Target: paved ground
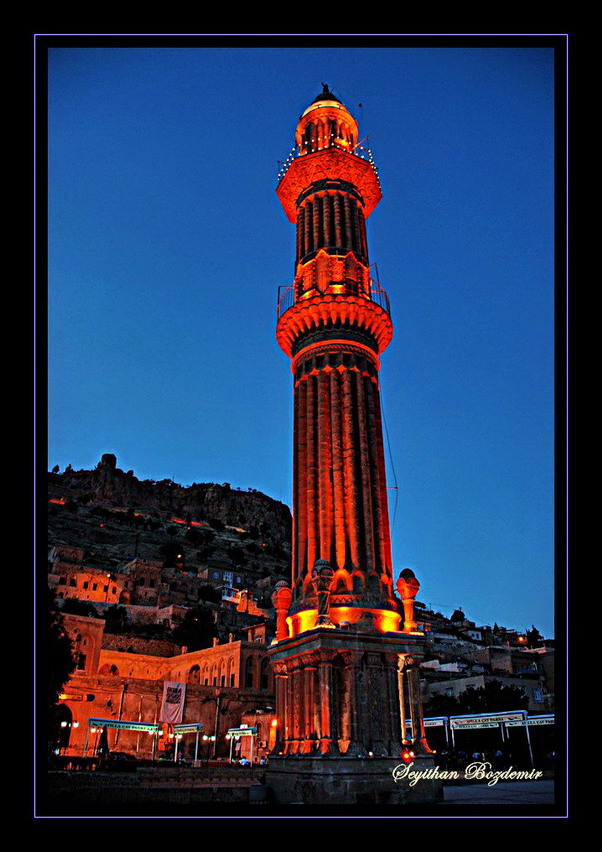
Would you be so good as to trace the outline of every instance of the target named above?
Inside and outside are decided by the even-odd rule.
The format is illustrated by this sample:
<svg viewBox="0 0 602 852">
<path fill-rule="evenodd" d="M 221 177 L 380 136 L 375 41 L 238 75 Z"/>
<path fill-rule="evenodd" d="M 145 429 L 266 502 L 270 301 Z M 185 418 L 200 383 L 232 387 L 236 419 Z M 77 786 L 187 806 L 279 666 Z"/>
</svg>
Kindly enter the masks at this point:
<svg viewBox="0 0 602 852">
<path fill-rule="evenodd" d="M 470 784 L 444 787 L 444 805 L 476 804 L 491 805 L 522 804 L 527 805 L 554 803 L 554 780 L 534 780 L 533 781 L 499 782 L 491 787 L 486 784 Z"/>
</svg>

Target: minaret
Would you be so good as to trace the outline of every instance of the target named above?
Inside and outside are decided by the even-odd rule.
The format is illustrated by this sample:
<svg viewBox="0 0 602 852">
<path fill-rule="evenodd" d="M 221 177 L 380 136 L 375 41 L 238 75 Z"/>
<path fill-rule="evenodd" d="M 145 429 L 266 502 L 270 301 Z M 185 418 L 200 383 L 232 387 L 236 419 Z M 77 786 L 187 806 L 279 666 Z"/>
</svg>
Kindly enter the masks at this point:
<svg viewBox="0 0 602 852">
<path fill-rule="evenodd" d="M 365 221 L 381 198 L 379 179 L 371 158 L 358 148 L 358 125 L 345 106 L 325 87 L 304 112 L 295 130 L 298 156 L 289 163 L 276 190 L 287 216 L 297 227 L 295 278 L 292 286 L 280 289 L 277 343 L 292 360 L 294 388 L 293 563 L 292 567 L 293 601 L 290 618 L 292 636 L 315 625 L 317 618 L 313 568 L 333 568 L 329 615 L 333 623 L 356 623 L 369 613 L 380 633 L 399 629 L 400 616 L 394 596 L 379 384 L 380 355 L 392 339 L 393 331 L 387 294 L 371 279 Z"/>
<path fill-rule="evenodd" d="M 277 739 L 268 774 L 277 800 L 334 802 L 432 800 L 437 790 L 429 783 L 405 790 L 392 781 L 391 770 L 399 763 L 402 750 L 410 748 L 424 769 L 431 758 L 424 732 L 417 665 L 423 654 L 424 635 L 414 620 L 414 599 L 420 584 L 407 568 L 397 580 L 398 601 L 394 589 L 379 387 L 380 356 L 392 339 L 393 330 L 387 294 L 371 277 L 365 221 L 381 199 L 379 178 L 370 153 L 360 148 L 357 121 L 324 83 L 323 90 L 302 114 L 297 125 L 294 151 L 281 172 L 277 193 L 289 220 L 296 225 L 296 259 L 293 285 L 279 288 L 277 341 L 292 363 L 294 394 L 293 526 L 292 583 L 279 582 L 272 597 L 277 615 L 277 635 L 269 651 L 276 682 Z"/>
</svg>

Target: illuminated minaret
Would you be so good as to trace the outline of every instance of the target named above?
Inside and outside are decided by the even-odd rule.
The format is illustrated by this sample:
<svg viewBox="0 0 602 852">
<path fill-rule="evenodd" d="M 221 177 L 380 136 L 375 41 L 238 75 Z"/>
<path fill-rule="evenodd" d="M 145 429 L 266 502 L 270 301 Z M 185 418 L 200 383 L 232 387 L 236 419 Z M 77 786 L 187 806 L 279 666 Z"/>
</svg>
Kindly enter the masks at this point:
<svg viewBox="0 0 602 852">
<path fill-rule="evenodd" d="M 393 330 L 387 294 L 371 277 L 365 222 L 382 197 L 378 175 L 370 153 L 360 148 L 357 121 L 324 83 L 323 90 L 300 116 L 296 131 L 296 147 L 281 172 L 277 193 L 289 220 L 296 225 L 296 259 L 293 285 L 279 288 L 277 341 L 292 363 L 294 391 L 292 584 L 279 583 L 272 597 L 277 614 L 277 635 L 269 653 L 275 673 L 278 734 L 269 772 L 277 788 L 295 796 L 295 757 L 312 776 L 313 789 L 328 793 L 323 757 L 343 760 L 347 776 L 351 760 L 362 765 L 353 769 L 354 782 L 340 801 L 377 790 L 375 758 L 399 758 L 404 745 L 423 755 L 429 750 L 424 737 L 417 666 L 425 636 L 413 619 L 414 598 L 420 585 L 410 570 L 403 571 L 396 585 L 402 601 L 395 597 L 379 389 L 380 355 L 392 339 Z M 372 759 L 368 776 L 362 761 Z"/>
<path fill-rule="evenodd" d="M 296 128 L 297 155 L 284 172 L 276 191 L 290 221 L 297 223 L 295 280 L 292 287 L 280 289 L 277 341 L 291 359 L 294 378 L 293 603 L 290 626 L 294 635 L 316 623 L 313 571 L 317 559 L 325 561 L 334 570 L 329 612 L 331 621 L 356 623 L 365 613 L 372 613 L 377 629 L 386 632 L 398 629 L 400 618 L 394 597 L 378 377 L 379 357 L 390 341 L 393 333 L 387 294 L 371 279 L 365 221 L 381 198 L 378 175 L 371 159 L 358 148 L 358 124 L 327 87 L 305 111 Z"/>
</svg>

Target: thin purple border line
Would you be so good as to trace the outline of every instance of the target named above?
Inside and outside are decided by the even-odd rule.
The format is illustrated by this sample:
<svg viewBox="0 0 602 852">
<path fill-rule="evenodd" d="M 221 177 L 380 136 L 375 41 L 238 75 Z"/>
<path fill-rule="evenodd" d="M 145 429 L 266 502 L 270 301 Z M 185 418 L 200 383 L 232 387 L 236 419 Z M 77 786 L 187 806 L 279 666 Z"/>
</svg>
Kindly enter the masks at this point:
<svg viewBox="0 0 602 852">
<path fill-rule="evenodd" d="M 33 97 L 32 101 L 33 121 L 33 245 L 33 289 L 33 384 L 33 427 L 32 431 L 33 435 L 33 549 L 32 580 L 33 600 L 33 708 L 37 708 L 36 673 L 36 623 L 37 619 L 36 596 L 36 559 L 37 545 L 36 530 L 37 526 L 36 519 L 37 498 L 36 481 L 37 460 L 36 443 L 36 415 L 37 411 L 36 402 L 37 328 L 36 319 L 37 273 L 37 258 L 36 253 L 37 241 L 36 218 L 36 108 L 37 99 L 36 80 L 37 69 L 36 58 L 36 37 L 34 33 L 33 44 Z M 37 797 L 36 749 L 37 741 L 37 720 L 35 710 L 33 714 L 34 746 L 32 757 L 33 763 L 33 793 L 34 815 L 37 809 Z"/>
<path fill-rule="evenodd" d="M 568 647 L 569 625 L 569 496 L 568 484 L 569 478 L 569 462 L 568 458 L 569 436 L 569 380 L 568 357 L 569 325 L 569 209 L 569 60 L 569 38 L 567 33 L 566 37 L 565 98 L 565 194 L 565 261 L 566 265 L 565 274 L 566 285 L 565 290 L 566 320 L 565 355 L 565 412 L 566 424 L 565 439 L 566 443 L 565 450 L 566 469 L 565 474 L 565 513 L 566 547 L 565 570 L 566 590 L 565 597 L 566 617 L 565 621 L 566 687 L 565 705 L 566 709 L 566 725 L 565 754 L 568 758 L 569 728 L 569 722 L 570 710 L 568 698 L 569 692 L 569 660 Z M 569 818 L 569 784 L 568 759 L 566 769 L 566 814 Z"/>
<path fill-rule="evenodd" d="M 568 449 L 569 420 L 568 415 L 569 384 L 568 371 L 569 311 L 569 291 L 568 258 L 569 253 L 568 200 L 569 195 L 568 156 L 569 144 L 568 121 L 569 117 L 568 100 L 569 72 L 568 68 L 569 50 L 569 33 L 563 33 L 347 33 L 329 34 L 313 33 L 193 33 L 140 33 L 132 34 L 110 33 L 33 33 L 33 138 L 34 142 L 33 207 L 34 214 L 33 231 L 34 242 L 33 263 L 33 295 L 34 299 L 33 326 L 34 335 L 33 348 L 34 357 L 33 408 L 34 436 L 36 419 L 36 349 L 37 328 L 35 308 L 37 291 L 37 268 L 36 259 L 37 233 L 35 217 L 36 211 L 36 107 L 37 99 L 36 76 L 36 39 L 41 36 L 58 35 L 78 36 L 129 35 L 143 36 L 152 35 L 198 36 L 305 35 L 323 36 L 334 35 L 353 35 L 402 36 L 406 35 L 447 36 L 507 36 L 511 35 L 526 36 L 564 36 L 566 47 L 566 65 L 565 72 L 566 84 L 565 107 L 566 214 L 565 237 L 567 267 L 565 272 L 566 326 L 565 355 L 566 376 L 565 381 L 566 422 L 565 477 L 567 492 L 565 499 L 566 558 L 565 571 L 566 592 L 565 597 L 566 635 L 566 656 L 567 696 L 569 680 L 568 651 L 569 603 L 568 564 L 569 557 L 568 492 L 568 472 L 569 468 Z M 267 816 L 168 816 L 164 817 L 140 816 L 41 816 L 36 815 L 36 765 L 34 752 L 33 765 L 34 789 L 34 818 L 63 819 L 166 819 L 358 819 L 569 819 L 568 764 L 566 770 L 566 814 L 551 816 L 488 816 L 484 815 L 458 816 L 414 816 L 410 815 L 388 816 Z M 36 446 L 34 437 L 33 455 L 34 465 L 34 481 L 33 485 L 34 501 L 33 515 L 34 525 L 33 537 L 35 554 L 36 534 L 36 487 L 35 474 L 37 458 Z M 33 599 L 34 626 L 33 630 L 35 663 L 36 617 L 36 594 Z M 570 709 L 566 701 L 566 744 L 569 740 L 569 723 Z M 33 694 L 35 707 L 37 694 L 34 675 Z M 37 723 L 34 713 L 34 741 L 36 741 Z M 34 557 L 33 576 L 35 590 L 35 561 Z"/>
</svg>

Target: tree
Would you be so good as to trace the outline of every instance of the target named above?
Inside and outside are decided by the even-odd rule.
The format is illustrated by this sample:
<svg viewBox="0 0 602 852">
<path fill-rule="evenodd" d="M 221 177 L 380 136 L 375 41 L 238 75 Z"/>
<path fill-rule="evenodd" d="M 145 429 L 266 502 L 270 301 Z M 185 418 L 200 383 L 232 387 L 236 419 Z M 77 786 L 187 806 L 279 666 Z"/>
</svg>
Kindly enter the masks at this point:
<svg viewBox="0 0 602 852">
<path fill-rule="evenodd" d="M 119 634 L 127 632 L 130 627 L 130 622 L 127 611 L 124 606 L 112 606 L 105 611 L 105 632 L 111 634 Z"/>
<path fill-rule="evenodd" d="M 187 612 L 181 624 L 175 628 L 172 635 L 173 641 L 182 646 L 186 646 L 189 651 L 193 651 L 210 647 L 214 637 L 219 635 L 210 609 L 199 604 Z"/>
<path fill-rule="evenodd" d="M 87 617 L 98 617 L 97 611 L 93 604 L 77 599 L 69 598 L 64 601 L 61 612 L 75 615 L 79 615 Z"/>
<path fill-rule="evenodd" d="M 527 641 L 527 646 L 530 648 L 538 648 L 543 646 L 544 639 L 536 627 L 532 624 L 532 629 L 525 632 L 525 634 Z"/>
<path fill-rule="evenodd" d="M 229 556 L 235 566 L 240 567 L 246 563 L 246 559 L 244 550 L 239 546 L 235 545 L 230 547 L 228 553 Z"/>
<path fill-rule="evenodd" d="M 463 691 L 458 696 L 436 695 L 432 696 L 424 706 L 424 712 L 425 716 L 476 714 L 500 712 L 528 708 L 528 696 L 521 688 L 511 685 L 505 685 L 499 680 L 486 681 L 484 687 L 477 688 L 469 687 Z"/>
<path fill-rule="evenodd" d="M 216 603 L 221 603 L 221 595 L 219 591 L 214 587 L 210 585 L 204 585 L 198 588 L 198 599 L 211 602 Z"/>
<path fill-rule="evenodd" d="M 163 565 L 165 567 L 174 567 L 177 561 L 183 561 L 184 557 L 184 551 L 181 544 L 173 541 L 169 541 L 159 547 L 159 552 L 165 557 Z"/>
<path fill-rule="evenodd" d="M 59 473 L 60 469 L 59 465 L 57 463 L 52 469 L 52 473 L 56 474 Z"/>
<path fill-rule="evenodd" d="M 72 642 L 64 627 L 63 617 L 57 607 L 53 592 L 49 589 L 48 598 L 48 605 L 44 653 L 47 661 L 47 702 L 49 711 L 53 710 L 64 685 L 75 668 L 75 660 L 73 652 Z"/>
<path fill-rule="evenodd" d="M 424 705 L 423 709 L 425 717 L 431 717 L 457 715 L 461 715 L 460 703 L 456 697 L 452 695 L 443 695 L 437 694 L 431 696 Z"/>
<path fill-rule="evenodd" d="M 195 546 L 200 546 L 204 540 L 201 532 L 193 527 L 189 527 L 184 535 L 184 539 L 192 545 Z"/>
</svg>

